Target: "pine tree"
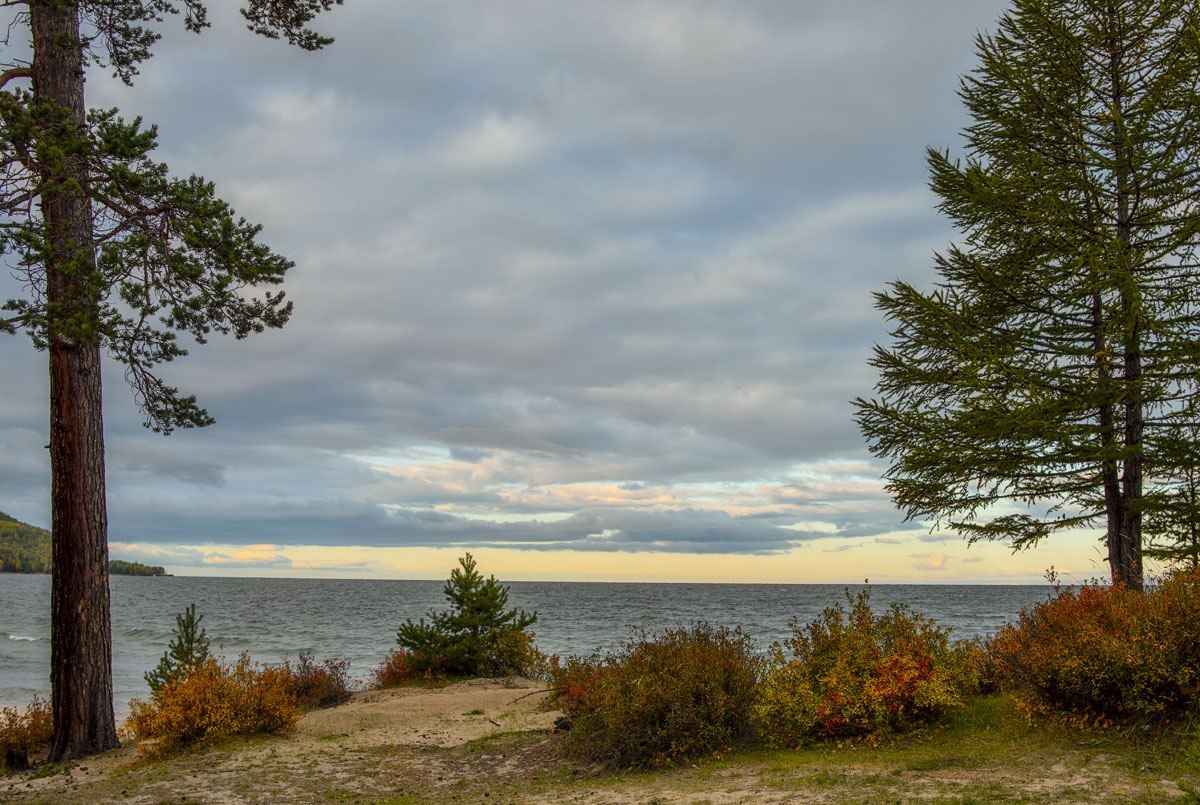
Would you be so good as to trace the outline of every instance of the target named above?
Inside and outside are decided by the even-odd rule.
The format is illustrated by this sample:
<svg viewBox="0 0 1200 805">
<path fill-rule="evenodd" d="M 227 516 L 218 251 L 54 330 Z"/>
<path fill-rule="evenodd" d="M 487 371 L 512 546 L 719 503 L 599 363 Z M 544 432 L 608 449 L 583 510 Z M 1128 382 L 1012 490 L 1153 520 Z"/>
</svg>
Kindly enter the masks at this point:
<svg viewBox="0 0 1200 805">
<path fill-rule="evenodd" d="M 145 673 L 144 677 L 151 690 L 152 694 L 156 696 L 161 689 L 186 676 L 189 671 L 199 666 L 210 658 L 210 645 L 205 631 L 200 625 L 204 615 L 196 616 L 194 602 L 181 614 L 175 615 L 176 624 L 171 641 L 156 667 Z"/>
<path fill-rule="evenodd" d="M 469 676 L 504 672 L 509 659 L 503 651 L 505 633 L 523 632 L 537 621 L 536 613 L 528 614 L 521 610 L 507 610 L 509 588 L 499 583 L 494 575 L 485 579 L 478 571 L 474 558 L 469 552 L 459 560 L 459 567 L 453 570 L 442 591 L 450 605 L 450 610 L 440 612 L 432 610 L 428 613 L 429 622 L 408 620 L 399 627 L 396 641 L 403 648 L 430 658 L 441 658 L 435 662 L 441 673 Z"/>
<path fill-rule="evenodd" d="M 1137 589 L 1142 587 L 1143 513 L 1172 491 L 1182 457 L 1167 444 L 1193 424 L 1200 355 L 1197 250 L 1200 239 L 1200 21 L 1195 0 L 1016 0 L 994 34 L 977 37 L 978 69 L 963 79 L 960 93 L 973 121 L 965 130 L 965 160 L 929 150 L 930 181 L 943 211 L 962 232 L 963 242 L 934 257 L 940 282 L 929 292 L 898 281 L 876 301 L 893 326 L 891 347 L 877 347 L 871 363 L 879 370 L 878 400 L 856 400 L 858 422 L 875 455 L 889 459 L 888 489 L 909 518 L 932 520 L 974 539 L 1005 539 L 1021 549 L 1063 529 L 1103 525 L 1112 581 Z"/>
<path fill-rule="evenodd" d="M 201 178 L 175 179 L 150 156 L 157 140 L 154 128 L 120 118 L 115 110 L 88 110 L 84 95 L 86 71 L 93 65 L 105 67 L 130 84 L 159 37 L 153 26 L 182 11 L 185 28 L 198 33 L 207 26 L 206 5 L 199 0 L 14 0 L 3 5 L 16 10 L 7 36 L 28 32 L 31 60 L 3 63 L 0 84 L 0 250 L 15 257 L 29 296 L 6 301 L 0 331 L 26 330 L 37 348 L 49 352 L 52 548 L 51 676 L 54 731 L 49 759 L 60 762 L 118 745 L 113 712 L 101 380 L 101 351 L 121 362 L 149 427 L 168 434 L 175 427 L 201 427 L 213 421 L 194 399 L 163 383 L 154 368 L 185 354 L 178 333 L 202 342 L 214 331 L 240 337 L 285 323 L 291 311 L 281 292 L 250 297 L 249 288 L 280 283 L 291 263 L 255 240 L 260 229 L 237 216 Z M 242 12 L 251 31 L 313 50 L 329 42 L 306 28 L 316 14 L 342 0 L 248 0 Z"/>
</svg>

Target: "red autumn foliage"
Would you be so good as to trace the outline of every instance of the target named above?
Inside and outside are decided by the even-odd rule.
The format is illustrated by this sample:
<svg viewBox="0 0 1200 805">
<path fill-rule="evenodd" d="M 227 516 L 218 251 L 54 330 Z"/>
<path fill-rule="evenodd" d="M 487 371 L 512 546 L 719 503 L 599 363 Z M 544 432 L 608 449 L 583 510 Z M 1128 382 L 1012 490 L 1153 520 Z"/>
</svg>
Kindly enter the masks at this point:
<svg viewBox="0 0 1200 805">
<path fill-rule="evenodd" d="M 1127 723 L 1131 720 L 1163 720 L 1184 713 L 1200 701 L 1200 570 L 1175 571 L 1144 593 L 1092 583 L 1076 589 L 1063 589 L 1046 601 L 1022 611 L 1017 621 L 1002 628 L 988 644 L 989 659 L 998 684 L 1018 697 L 1029 712 L 1065 714 L 1081 722 L 1109 725 Z"/>
</svg>

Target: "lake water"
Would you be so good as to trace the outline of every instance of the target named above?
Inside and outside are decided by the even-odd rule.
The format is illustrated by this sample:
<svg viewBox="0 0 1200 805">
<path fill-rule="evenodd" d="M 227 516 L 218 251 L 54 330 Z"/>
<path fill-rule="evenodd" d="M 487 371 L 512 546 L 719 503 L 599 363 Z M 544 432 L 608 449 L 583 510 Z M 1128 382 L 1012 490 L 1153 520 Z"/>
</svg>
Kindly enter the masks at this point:
<svg viewBox="0 0 1200 805">
<path fill-rule="evenodd" d="M 364 679 L 394 645 L 396 627 L 403 621 L 446 606 L 440 581 L 214 578 L 210 577 L 116 577 L 111 578 L 115 704 L 120 715 L 127 713 L 129 699 L 148 694 L 142 674 L 156 665 L 172 636 L 175 615 L 194 602 L 214 649 L 231 658 L 246 650 L 256 661 L 272 663 L 309 651 L 317 658 L 350 658 L 352 678 Z M 544 652 L 563 655 L 612 650 L 628 637 L 630 626 L 653 630 L 703 620 L 742 628 L 761 649 L 789 634 L 788 619 L 812 620 L 825 608 L 844 600 L 841 585 L 584 583 L 576 582 L 511 582 L 509 605 L 538 613 L 537 644 Z M 0 574 L 0 707 L 27 703 L 34 694 L 49 697 L 50 576 Z M 955 637 L 985 636 L 1016 616 L 1021 608 L 1044 599 L 1051 589 L 1045 584 L 1028 586 L 986 585 L 872 585 L 872 604 L 877 610 L 901 602 L 951 628 Z"/>
</svg>

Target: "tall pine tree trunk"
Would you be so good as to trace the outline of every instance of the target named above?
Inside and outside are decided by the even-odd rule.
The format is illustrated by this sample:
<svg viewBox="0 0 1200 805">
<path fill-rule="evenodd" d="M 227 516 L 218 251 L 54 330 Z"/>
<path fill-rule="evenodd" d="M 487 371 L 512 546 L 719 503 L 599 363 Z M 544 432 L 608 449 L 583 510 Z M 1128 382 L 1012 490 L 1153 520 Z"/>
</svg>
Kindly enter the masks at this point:
<svg viewBox="0 0 1200 805">
<path fill-rule="evenodd" d="M 87 179 L 81 160 L 68 153 L 59 159 L 51 156 L 43 168 L 41 207 L 49 243 L 45 262 L 47 300 L 52 308 L 49 344 L 53 559 L 51 614 L 51 675 L 54 730 L 49 759 L 61 762 L 118 746 L 112 700 L 111 639 L 100 354 L 94 325 L 98 308 L 97 292 L 78 279 L 90 275 L 95 258 L 92 210 L 83 189 Z M 52 119 L 61 113 L 65 130 L 85 125 L 84 81 L 78 3 L 61 0 L 35 0 L 29 4 L 34 51 L 33 86 L 35 100 Z M 56 122 L 43 118 L 48 130 L 57 128 Z"/>
</svg>

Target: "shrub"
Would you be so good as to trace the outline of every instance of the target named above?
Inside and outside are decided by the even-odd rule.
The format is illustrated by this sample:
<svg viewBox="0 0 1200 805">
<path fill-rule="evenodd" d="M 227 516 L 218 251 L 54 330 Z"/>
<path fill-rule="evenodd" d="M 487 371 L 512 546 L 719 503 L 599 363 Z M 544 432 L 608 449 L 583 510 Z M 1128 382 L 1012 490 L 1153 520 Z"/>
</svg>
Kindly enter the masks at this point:
<svg viewBox="0 0 1200 805">
<path fill-rule="evenodd" d="M 253 666 L 247 654 L 242 654 L 232 667 L 211 657 L 160 688 L 148 702 L 135 699 L 131 703 L 131 713 L 126 725 L 143 744 L 142 752 L 165 753 L 188 746 L 208 743 L 225 736 L 288 731 L 295 725 L 300 713 L 292 687 L 292 676 L 286 667 Z"/>
<path fill-rule="evenodd" d="M 987 646 L 1001 687 L 1015 694 L 1028 712 L 1067 714 L 1081 722 L 1109 725 L 1126 723 L 1133 717 L 1157 721 L 1181 714 L 1197 705 L 1200 682 L 1200 571 L 1176 571 L 1145 593 L 1091 583 L 1076 590 L 1060 590 L 1051 598 L 1021 612 L 1016 622 L 1004 626 Z"/>
<path fill-rule="evenodd" d="M 568 751 L 581 757 L 625 767 L 655 766 L 715 753 L 744 741 L 751 733 L 751 711 L 760 661 L 748 637 L 736 630 L 699 623 L 690 628 L 667 629 L 657 636 L 635 635 L 617 652 L 606 657 L 553 659 L 550 669 L 553 693 L 572 725 L 565 744 Z"/>
<path fill-rule="evenodd" d="M 393 649 L 385 658 L 371 673 L 372 679 L 372 688 L 388 688 L 412 683 L 418 680 L 420 676 L 415 670 L 412 662 L 410 653 L 401 649 Z"/>
<path fill-rule="evenodd" d="M 53 730 L 53 722 L 50 703 L 35 696 L 30 704 L 22 712 L 16 708 L 0 708 L 0 749 L 4 752 L 5 766 L 18 770 L 28 767 L 28 753 L 50 742 Z"/>
<path fill-rule="evenodd" d="M 184 676 L 191 670 L 203 663 L 210 657 L 209 643 L 205 630 L 199 626 L 204 615 L 196 616 L 194 602 L 181 614 L 175 615 L 176 625 L 173 638 L 156 667 L 143 675 L 153 694 L 157 694 L 160 688 Z"/>
<path fill-rule="evenodd" d="M 291 691 L 298 705 L 305 709 L 312 709 L 332 706 L 348 700 L 352 694 L 351 685 L 349 678 L 350 659 L 326 659 L 319 663 L 314 662 L 311 652 L 301 652 L 295 666 L 285 662 L 284 667 L 289 675 Z"/>
<path fill-rule="evenodd" d="M 406 661 L 418 675 L 484 676 L 532 673 L 541 655 L 532 645 L 533 635 L 525 631 L 537 620 L 536 613 L 528 614 L 521 610 L 506 610 L 509 590 L 492 576 L 486 579 L 477 571 L 475 560 L 468 552 L 452 572 L 442 591 L 452 607 L 445 612 L 429 611 L 429 622 L 407 620 L 398 628 L 397 643 L 408 655 Z"/>
<path fill-rule="evenodd" d="M 802 627 L 794 618 L 791 622 L 792 637 L 771 647 L 755 713 L 756 725 L 768 745 L 792 747 L 816 740 L 897 732 L 941 718 L 949 709 L 965 704 L 965 696 L 977 686 L 976 655 L 966 643 L 951 644 L 947 632 L 925 617 L 897 604 L 879 616 L 871 611 L 869 589 L 854 596 L 846 592 L 849 613 L 839 605 L 826 609 L 819 618 Z"/>
<path fill-rule="evenodd" d="M 535 644 L 536 633 L 521 629 L 501 629 L 490 632 L 485 654 L 490 660 L 483 666 L 487 675 L 504 674 L 513 674 L 533 678 L 545 678 L 548 672 L 549 659 Z"/>
</svg>

